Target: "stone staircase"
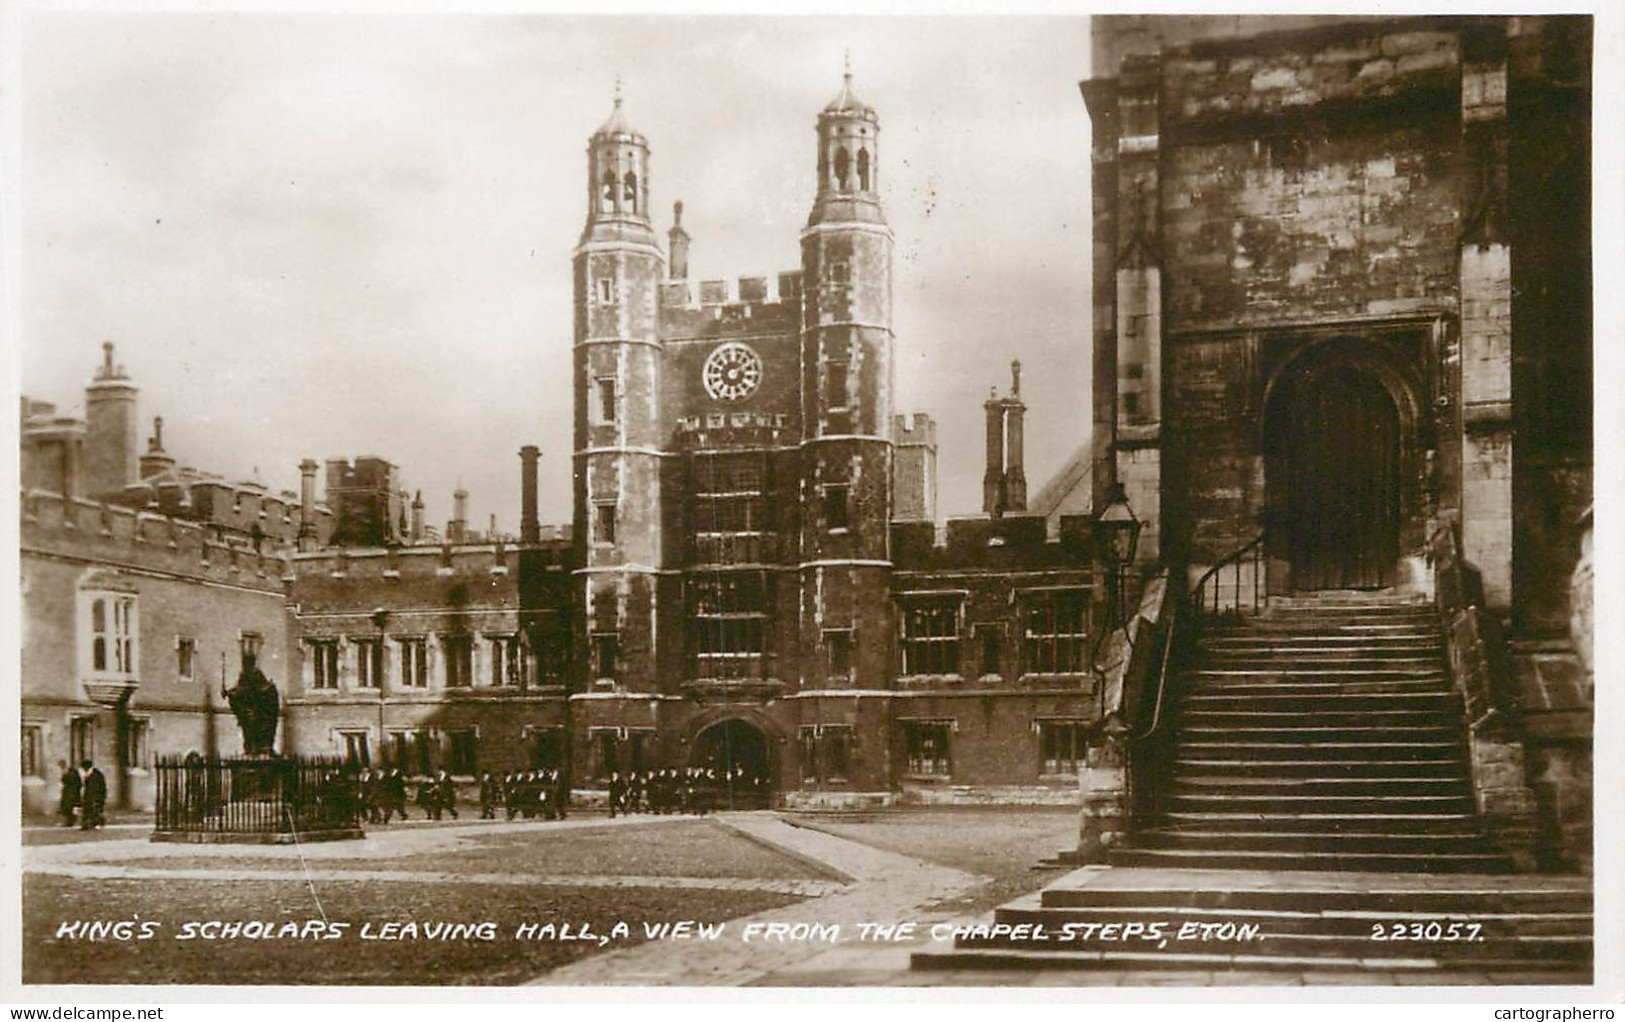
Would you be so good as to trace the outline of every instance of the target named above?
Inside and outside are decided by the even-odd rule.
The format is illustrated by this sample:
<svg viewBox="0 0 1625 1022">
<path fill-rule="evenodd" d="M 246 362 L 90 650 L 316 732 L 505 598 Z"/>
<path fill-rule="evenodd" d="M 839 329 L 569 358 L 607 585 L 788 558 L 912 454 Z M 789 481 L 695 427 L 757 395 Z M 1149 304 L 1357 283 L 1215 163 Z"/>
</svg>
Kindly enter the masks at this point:
<svg viewBox="0 0 1625 1022">
<path fill-rule="evenodd" d="M 1320 594 L 1275 600 L 1268 613 L 1252 620 L 1209 627 L 1198 641 L 1197 657 L 1185 675 L 1175 717 L 1174 762 L 1158 818 L 1137 833 L 1132 846 L 1112 852 L 1111 864 L 1129 866 L 1494 873 L 1511 871 L 1512 863 L 1481 834 L 1476 817 L 1460 697 L 1450 690 L 1438 620 L 1431 607 L 1371 594 Z"/>
<path fill-rule="evenodd" d="M 990 930 L 963 934 L 949 950 L 916 953 L 915 968 L 980 970 L 1005 968 L 1363 973 L 1428 976 L 1428 982 L 1590 983 L 1592 957 L 1592 894 L 1588 878 L 1510 875 L 1513 863 L 1483 834 L 1476 815 L 1460 698 L 1450 688 L 1438 619 L 1430 606 L 1390 593 L 1327 593 L 1274 599 L 1265 615 L 1208 625 L 1182 678 L 1170 726 L 1172 764 L 1154 816 L 1109 856 L 1110 868 L 1089 867 L 997 910 Z"/>
</svg>

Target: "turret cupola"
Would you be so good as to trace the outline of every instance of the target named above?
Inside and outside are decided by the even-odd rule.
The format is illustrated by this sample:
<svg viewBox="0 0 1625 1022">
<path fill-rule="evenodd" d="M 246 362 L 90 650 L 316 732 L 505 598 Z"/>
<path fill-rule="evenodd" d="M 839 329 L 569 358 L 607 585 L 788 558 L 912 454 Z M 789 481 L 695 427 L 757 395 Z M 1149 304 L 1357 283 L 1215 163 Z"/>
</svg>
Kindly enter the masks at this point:
<svg viewBox="0 0 1625 1022">
<path fill-rule="evenodd" d="M 878 118 L 874 110 L 856 95 L 849 57 L 840 92 L 821 112 L 818 119 L 818 191 L 809 224 L 845 221 L 884 223 L 879 201 Z"/>
<path fill-rule="evenodd" d="M 610 116 L 591 137 L 588 152 L 588 214 L 583 240 L 633 239 L 652 242 L 653 238 L 648 206 L 649 195 L 648 176 L 649 146 L 643 135 L 631 127 L 625 116 L 620 86 L 617 82 L 613 109 Z"/>
</svg>

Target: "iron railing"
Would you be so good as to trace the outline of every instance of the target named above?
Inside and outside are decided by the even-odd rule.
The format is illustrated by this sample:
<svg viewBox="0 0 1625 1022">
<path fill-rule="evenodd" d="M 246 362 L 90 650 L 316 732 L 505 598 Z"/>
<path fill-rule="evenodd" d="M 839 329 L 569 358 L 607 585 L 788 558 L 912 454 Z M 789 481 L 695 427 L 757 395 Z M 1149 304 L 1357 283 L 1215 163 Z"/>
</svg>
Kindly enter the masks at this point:
<svg viewBox="0 0 1625 1022">
<path fill-rule="evenodd" d="M 155 830 L 161 833 L 297 834 L 359 828 L 363 812 L 356 781 L 342 760 L 319 758 L 240 758 L 210 759 L 174 756 L 158 758 L 153 769 L 156 776 Z"/>
<path fill-rule="evenodd" d="M 1190 591 L 1190 604 L 1199 619 L 1229 611 L 1242 614 L 1256 614 L 1266 606 L 1269 598 L 1267 532 L 1262 530 L 1254 538 L 1217 562 L 1202 575 Z"/>
</svg>

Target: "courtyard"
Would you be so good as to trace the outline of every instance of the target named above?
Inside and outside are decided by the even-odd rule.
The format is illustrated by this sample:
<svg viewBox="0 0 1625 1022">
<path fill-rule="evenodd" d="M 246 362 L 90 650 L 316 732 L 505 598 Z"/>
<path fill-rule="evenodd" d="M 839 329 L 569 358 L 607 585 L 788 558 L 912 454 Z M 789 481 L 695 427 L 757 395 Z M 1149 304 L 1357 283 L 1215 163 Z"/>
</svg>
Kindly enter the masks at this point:
<svg viewBox="0 0 1625 1022">
<path fill-rule="evenodd" d="M 78 841 L 50 827 L 25 829 L 23 892 L 25 926 L 24 979 L 29 983 L 387 985 L 629 985 L 789 983 L 876 982 L 903 978 L 916 938 L 857 941 L 863 925 L 920 924 L 971 918 L 1056 876 L 1037 865 L 1067 843 L 1077 824 L 1071 810 L 1035 809 L 901 810 L 850 817 L 738 812 L 703 817 L 577 815 L 564 822 L 463 821 L 371 827 L 365 840 L 292 846 L 151 844 L 144 827 L 126 823 Z"/>
</svg>

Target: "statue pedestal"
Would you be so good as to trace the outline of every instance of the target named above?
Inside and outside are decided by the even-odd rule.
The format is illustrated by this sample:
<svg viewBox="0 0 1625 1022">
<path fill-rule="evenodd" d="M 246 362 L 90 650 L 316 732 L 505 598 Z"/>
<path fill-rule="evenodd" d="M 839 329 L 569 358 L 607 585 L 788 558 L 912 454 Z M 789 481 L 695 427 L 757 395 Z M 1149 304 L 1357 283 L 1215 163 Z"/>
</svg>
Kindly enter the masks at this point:
<svg viewBox="0 0 1625 1022">
<path fill-rule="evenodd" d="M 354 780 L 338 760 L 288 759 L 269 752 L 221 760 L 165 758 L 156 764 L 158 794 L 153 841 L 179 843 L 249 843 L 284 844 L 362 838 L 361 808 Z"/>
</svg>

